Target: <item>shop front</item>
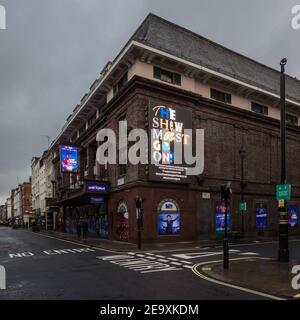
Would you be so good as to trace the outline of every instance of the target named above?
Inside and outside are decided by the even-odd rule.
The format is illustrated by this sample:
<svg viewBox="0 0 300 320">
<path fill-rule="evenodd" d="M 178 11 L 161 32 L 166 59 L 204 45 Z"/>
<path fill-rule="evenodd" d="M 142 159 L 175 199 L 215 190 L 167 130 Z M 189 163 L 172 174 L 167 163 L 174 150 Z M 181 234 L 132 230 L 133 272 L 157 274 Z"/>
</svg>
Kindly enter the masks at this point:
<svg viewBox="0 0 300 320">
<path fill-rule="evenodd" d="M 82 188 L 68 192 L 64 200 L 60 201 L 57 205 L 62 208 L 62 220 L 64 232 L 71 234 L 77 234 L 79 225 L 87 237 L 97 237 L 107 239 L 109 232 L 109 227 L 107 209 L 107 199 L 108 187 L 106 183 L 102 183 L 98 181 L 85 181 Z"/>
</svg>

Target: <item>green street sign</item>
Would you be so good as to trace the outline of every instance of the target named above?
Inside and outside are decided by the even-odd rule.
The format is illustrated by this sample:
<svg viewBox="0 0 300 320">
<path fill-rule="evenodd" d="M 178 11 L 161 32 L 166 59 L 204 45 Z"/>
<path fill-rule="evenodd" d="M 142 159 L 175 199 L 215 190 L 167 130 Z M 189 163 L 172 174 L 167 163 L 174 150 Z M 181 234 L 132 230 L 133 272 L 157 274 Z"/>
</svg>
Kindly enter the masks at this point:
<svg viewBox="0 0 300 320">
<path fill-rule="evenodd" d="M 246 211 L 247 210 L 247 206 L 246 202 L 240 202 L 240 211 Z"/>
<path fill-rule="evenodd" d="M 291 184 L 282 184 L 280 185 L 276 185 L 276 196 L 277 200 L 290 200 L 291 198 Z"/>
</svg>

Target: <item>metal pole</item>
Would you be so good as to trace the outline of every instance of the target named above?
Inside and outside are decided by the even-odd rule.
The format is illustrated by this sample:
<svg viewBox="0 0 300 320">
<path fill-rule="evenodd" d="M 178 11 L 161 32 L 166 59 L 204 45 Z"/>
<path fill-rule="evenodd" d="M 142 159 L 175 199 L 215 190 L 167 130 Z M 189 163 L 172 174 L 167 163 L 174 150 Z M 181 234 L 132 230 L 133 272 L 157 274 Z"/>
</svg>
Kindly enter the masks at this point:
<svg viewBox="0 0 300 320">
<path fill-rule="evenodd" d="M 280 123 L 280 129 L 281 151 L 281 184 L 286 184 L 286 105 L 285 82 L 285 66 L 287 62 L 287 59 L 282 59 L 280 63 L 281 67 L 280 88 L 280 116 L 281 114 Z M 280 208 L 279 235 L 279 241 L 278 262 L 289 262 L 288 233 L 288 229 L 287 206 L 286 201 L 284 201 L 284 207 Z"/>
<path fill-rule="evenodd" d="M 245 152 L 243 148 L 241 151 L 240 149 L 241 163 L 241 202 L 244 203 L 244 154 Z M 241 211 L 242 221 L 242 233 L 244 233 L 244 211 Z"/>
<path fill-rule="evenodd" d="M 137 238 L 138 246 L 138 250 L 141 250 L 141 210 L 140 208 L 136 209 L 138 210 L 137 228 Z"/>
<path fill-rule="evenodd" d="M 224 257 L 223 262 L 223 266 L 225 270 L 228 270 L 229 266 L 229 253 L 228 236 L 228 226 L 227 222 L 228 212 L 228 201 L 229 200 L 225 199 L 225 221 L 224 232 L 223 249 L 223 255 Z"/>
</svg>

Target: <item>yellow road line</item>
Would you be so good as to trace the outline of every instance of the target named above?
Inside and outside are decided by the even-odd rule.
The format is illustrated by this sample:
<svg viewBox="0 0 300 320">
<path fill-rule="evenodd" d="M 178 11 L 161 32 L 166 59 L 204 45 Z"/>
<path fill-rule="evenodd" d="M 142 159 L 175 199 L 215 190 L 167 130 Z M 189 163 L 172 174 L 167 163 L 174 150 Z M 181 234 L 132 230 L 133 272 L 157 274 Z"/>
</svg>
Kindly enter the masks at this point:
<svg viewBox="0 0 300 320">
<path fill-rule="evenodd" d="M 252 294 L 275 300 L 287 300 L 284 298 L 280 298 L 282 297 L 275 296 L 258 291 L 250 289 L 236 285 L 231 284 L 218 280 L 209 277 L 203 274 L 197 270 L 197 268 L 206 265 L 218 263 L 223 262 L 223 260 L 218 260 L 216 261 L 208 261 L 200 263 L 194 265 L 192 269 L 193 273 L 195 274 L 202 279 L 210 282 L 224 286 L 242 291 Z M 251 260 L 248 258 L 234 258 L 229 260 L 231 261 L 246 260 Z M 267 260 L 269 258 L 256 258 L 259 259 L 263 259 Z"/>
</svg>

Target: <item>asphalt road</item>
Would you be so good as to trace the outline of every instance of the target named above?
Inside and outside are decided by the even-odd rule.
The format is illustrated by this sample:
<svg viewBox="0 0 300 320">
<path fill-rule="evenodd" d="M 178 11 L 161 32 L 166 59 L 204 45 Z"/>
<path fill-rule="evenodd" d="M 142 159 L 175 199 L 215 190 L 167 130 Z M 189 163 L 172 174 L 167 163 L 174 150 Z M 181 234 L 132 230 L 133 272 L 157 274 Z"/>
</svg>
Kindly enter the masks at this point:
<svg viewBox="0 0 300 320">
<path fill-rule="evenodd" d="M 129 300 L 142 299 L 182 299 L 186 300 L 217 299 L 264 299 L 261 297 L 246 293 L 203 280 L 193 273 L 191 268 L 195 263 L 222 259 L 222 248 L 204 248 L 197 250 L 190 250 L 166 252 L 120 253 L 94 249 L 27 231 L 0 227 L 0 265 L 5 267 L 7 275 L 7 290 L 0 290 L 0 300 L 55 299 L 61 300 L 68 299 L 116 300 L 121 299 Z M 256 255 L 275 257 L 277 253 L 277 243 L 246 245 L 232 247 L 231 257 L 236 257 Z M 293 258 L 300 259 L 300 242 L 291 242 L 291 250 Z"/>
</svg>

